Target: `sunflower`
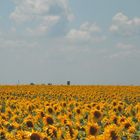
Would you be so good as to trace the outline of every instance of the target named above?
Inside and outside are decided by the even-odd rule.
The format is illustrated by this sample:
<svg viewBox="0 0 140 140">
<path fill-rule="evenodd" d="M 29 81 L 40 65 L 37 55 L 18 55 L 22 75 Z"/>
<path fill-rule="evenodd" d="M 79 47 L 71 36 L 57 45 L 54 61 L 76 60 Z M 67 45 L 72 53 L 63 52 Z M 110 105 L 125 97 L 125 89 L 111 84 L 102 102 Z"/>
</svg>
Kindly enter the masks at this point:
<svg viewBox="0 0 140 140">
<path fill-rule="evenodd" d="M 74 132 L 72 126 L 73 125 L 67 124 L 66 123 L 65 130 L 67 132 L 69 132 L 69 135 L 72 139 L 74 136 Z"/>
<path fill-rule="evenodd" d="M 5 136 L 5 132 L 3 131 L 1 132 L 0 133 L 0 137 L 1 139 L 5 139 L 6 137 Z"/>
<path fill-rule="evenodd" d="M 114 124 L 118 125 L 118 117 L 115 115 L 110 117 L 111 123 L 113 122 Z"/>
<path fill-rule="evenodd" d="M 88 123 L 86 129 L 87 137 L 88 135 L 95 136 L 97 135 L 99 131 L 99 127 L 97 123 Z"/>
<path fill-rule="evenodd" d="M 45 117 L 45 113 L 42 111 L 41 110 L 40 115 L 42 118 Z"/>
<path fill-rule="evenodd" d="M 58 108 L 58 107 L 57 103 L 55 106 L 54 104 L 54 111 L 57 112 Z"/>
<path fill-rule="evenodd" d="M 15 129 L 20 130 L 21 129 L 21 125 L 16 122 L 14 122 L 12 123 L 15 128 Z"/>
<path fill-rule="evenodd" d="M 123 121 L 121 127 L 123 127 L 121 128 L 125 130 L 128 131 L 130 127 L 134 126 L 134 122 L 133 124 L 132 119 L 133 118 L 130 117 L 126 118 L 126 120 L 124 122 Z"/>
<path fill-rule="evenodd" d="M 113 106 L 117 106 L 118 103 L 117 100 L 113 100 L 112 104 Z"/>
<path fill-rule="evenodd" d="M 41 140 L 41 136 L 37 133 L 32 133 L 30 137 L 30 140 Z"/>
<path fill-rule="evenodd" d="M 131 126 L 131 128 L 130 126 L 128 132 L 133 134 L 137 131 L 136 130 L 135 126 Z"/>
<path fill-rule="evenodd" d="M 95 136 L 91 136 L 91 135 L 87 137 L 86 140 L 97 140 Z"/>
<path fill-rule="evenodd" d="M 44 137 L 43 140 L 51 140 L 47 137 Z"/>
<path fill-rule="evenodd" d="M 27 127 L 29 128 L 33 128 L 33 124 L 32 121 L 28 120 L 26 123 Z"/>
<path fill-rule="evenodd" d="M 49 125 L 53 125 L 54 123 L 54 119 L 50 116 L 47 115 L 47 116 L 43 118 L 44 123 Z"/>
<path fill-rule="evenodd" d="M 116 132 L 113 130 L 109 132 L 111 133 L 110 134 L 111 140 L 118 140 L 119 139 Z"/>
<path fill-rule="evenodd" d="M 121 112 L 123 111 L 123 109 L 122 105 L 118 105 L 117 108 L 118 111 Z"/>
<path fill-rule="evenodd" d="M 61 106 L 65 108 L 67 106 L 66 102 L 62 102 L 61 105 Z"/>
<path fill-rule="evenodd" d="M 118 131 L 119 131 L 117 126 L 114 124 L 110 124 L 112 125 L 107 125 L 109 126 L 105 127 L 104 133 L 103 133 L 106 139 L 109 140 L 119 140 Z"/>
<path fill-rule="evenodd" d="M 56 140 L 57 136 L 57 128 L 53 126 L 49 126 L 46 131 L 47 135 L 50 137 L 54 139 L 55 138 Z"/>
<path fill-rule="evenodd" d="M 126 120 L 126 117 L 124 116 L 119 117 L 121 116 L 117 117 L 119 118 L 119 124 L 123 124 Z"/>
<path fill-rule="evenodd" d="M 68 117 L 71 121 L 73 117 L 71 112 L 69 114 L 68 112 Z"/>
<path fill-rule="evenodd" d="M 102 120 L 101 122 L 104 127 L 110 124 L 110 120 L 106 115 Z"/>
<path fill-rule="evenodd" d="M 97 110 L 101 110 L 101 109 L 100 105 L 97 105 L 96 108 Z"/>
<path fill-rule="evenodd" d="M 102 114 L 100 110 L 95 110 L 91 112 L 92 114 L 91 115 L 93 120 L 96 122 L 100 121 L 102 118 Z"/>
<path fill-rule="evenodd" d="M 131 126 L 132 125 L 128 122 L 127 121 L 124 125 L 124 127 L 127 131 Z"/>
<path fill-rule="evenodd" d="M 49 114 L 53 114 L 53 112 L 54 112 L 52 107 L 49 106 L 47 109 L 47 111 Z"/>
<path fill-rule="evenodd" d="M 31 134 L 31 133 L 27 131 L 19 130 L 15 137 L 15 138 L 20 140 L 23 139 L 28 139 Z"/>
<path fill-rule="evenodd" d="M 33 115 L 32 117 L 29 113 L 29 115 L 26 115 L 28 116 L 24 118 L 24 122 L 30 121 L 35 122 L 36 120 L 36 119 Z"/>
<path fill-rule="evenodd" d="M 11 118 L 13 114 L 12 113 L 12 109 L 11 111 L 10 107 L 7 107 L 6 111 L 9 117 L 10 118 Z"/>
<path fill-rule="evenodd" d="M 66 124 L 68 120 L 68 116 L 66 115 L 60 115 L 57 117 L 58 119 L 61 123 L 62 124 Z"/>
<path fill-rule="evenodd" d="M 57 128 L 57 137 L 58 139 L 62 139 L 62 135 L 63 133 L 61 129 L 62 128 Z"/>
<path fill-rule="evenodd" d="M 80 108 L 77 108 L 76 111 L 77 114 L 81 114 L 81 112 Z"/>
<path fill-rule="evenodd" d="M 136 115 L 136 117 L 140 123 L 140 110 Z"/>
</svg>

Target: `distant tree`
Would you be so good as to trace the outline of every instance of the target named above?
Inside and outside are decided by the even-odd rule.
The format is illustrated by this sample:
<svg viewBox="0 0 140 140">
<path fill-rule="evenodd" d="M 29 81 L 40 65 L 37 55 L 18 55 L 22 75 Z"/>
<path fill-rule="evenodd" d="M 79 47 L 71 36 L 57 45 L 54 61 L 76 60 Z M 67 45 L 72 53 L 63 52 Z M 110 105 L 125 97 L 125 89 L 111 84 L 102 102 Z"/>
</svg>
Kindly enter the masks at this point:
<svg viewBox="0 0 140 140">
<path fill-rule="evenodd" d="M 48 85 L 52 85 L 52 83 L 48 83 Z"/>
<path fill-rule="evenodd" d="M 36 85 L 33 83 L 33 82 L 29 84 L 31 85 Z"/>
</svg>

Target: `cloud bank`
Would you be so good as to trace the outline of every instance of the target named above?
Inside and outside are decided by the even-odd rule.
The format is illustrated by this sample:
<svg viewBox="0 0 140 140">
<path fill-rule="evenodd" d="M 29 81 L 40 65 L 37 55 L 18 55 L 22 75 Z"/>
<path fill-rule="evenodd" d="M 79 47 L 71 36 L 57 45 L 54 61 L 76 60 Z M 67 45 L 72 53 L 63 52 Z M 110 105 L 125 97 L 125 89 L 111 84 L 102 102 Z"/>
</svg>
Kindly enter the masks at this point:
<svg viewBox="0 0 140 140">
<path fill-rule="evenodd" d="M 116 14 L 112 19 L 112 24 L 110 28 L 110 30 L 112 33 L 124 36 L 127 36 L 140 35 L 140 18 L 138 17 L 130 18 L 124 14 L 120 12 Z"/>
</svg>

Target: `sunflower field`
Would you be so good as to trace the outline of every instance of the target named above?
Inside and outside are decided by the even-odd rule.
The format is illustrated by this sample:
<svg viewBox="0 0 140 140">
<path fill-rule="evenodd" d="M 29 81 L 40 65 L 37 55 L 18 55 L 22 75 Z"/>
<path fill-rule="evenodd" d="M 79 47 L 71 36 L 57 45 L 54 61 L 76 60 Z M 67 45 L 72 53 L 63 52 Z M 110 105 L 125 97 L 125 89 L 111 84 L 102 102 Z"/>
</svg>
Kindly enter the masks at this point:
<svg viewBox="0 0 140 140">
<path fill-rule="evenodd" d="M 140 140 L 140 86 L 73 86 L 43 85 L 17 85 L 15 86 L 0 86 L 0 140 Z"/>
</svg>

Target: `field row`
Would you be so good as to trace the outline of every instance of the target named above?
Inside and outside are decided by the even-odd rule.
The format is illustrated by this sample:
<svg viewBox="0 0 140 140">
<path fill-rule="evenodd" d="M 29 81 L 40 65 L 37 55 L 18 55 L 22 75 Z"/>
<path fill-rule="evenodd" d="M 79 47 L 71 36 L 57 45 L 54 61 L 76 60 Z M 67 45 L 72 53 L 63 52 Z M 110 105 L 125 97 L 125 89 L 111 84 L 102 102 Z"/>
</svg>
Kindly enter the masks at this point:
<svg viewBox="0 0 140 140">
<path fill-rule="evenodd" d="M 34 85 L 30 86 L 26 85 L 16 86 L 0 86 L 0 140 L 140 140 L 140 86 L 56 86 Z"/>
</svg>

